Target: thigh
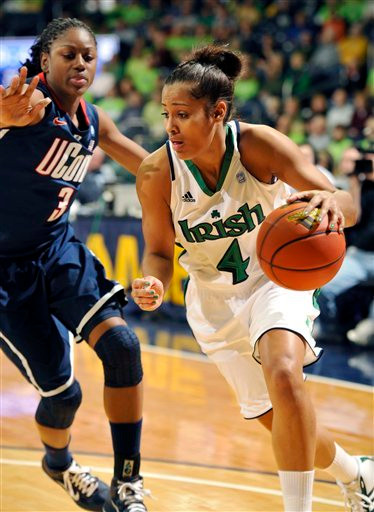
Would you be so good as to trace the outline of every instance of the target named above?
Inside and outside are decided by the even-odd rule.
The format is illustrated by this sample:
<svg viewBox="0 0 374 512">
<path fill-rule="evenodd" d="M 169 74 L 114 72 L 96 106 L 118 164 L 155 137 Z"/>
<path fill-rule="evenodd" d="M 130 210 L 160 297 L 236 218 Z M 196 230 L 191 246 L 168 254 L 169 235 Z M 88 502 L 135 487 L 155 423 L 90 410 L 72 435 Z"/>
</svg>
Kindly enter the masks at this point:
<svg viewBox="0 0 374 512">
<path fill-rule="evenodd" d="M 256 291 L 253 297 L 253 304 L 250 313 L 249 330 L 250 328 L 250 337 L 253 341 L 255 345 L 254 356 L 258 362 L 261 362 L 261 355 L 258 340 L 268 332 L 275 330 L 279 331 L 277 338 L 282 338 L 278 345 L 285 348 L 301 339 L 305 341 L 305 345 L 303 363 L 304 366 L 311 364 L 318 360 L 323 351 L 317 346 L 312 335 L 313 321 L 318 316 L 319 310 L 313 292 L 305 292 L 289 290 L 278 286 L 271 282 L 269 282 Z M 294 333 L 293 337 L 286 333 Z M 304 348 L 303 344 L 300 341 L 300 345 Z M 281 335 L 284 330 L 284 336 Z"/>
<path fill-rule="evenodd" d="M 46 312 L 45 314 L 41 313 L 42 308 L 40 299 L 33 304 L 29 304 L 27 308 L 19 311 L 15 310 L 9 311 L 0 310 L 0 347 L 9 359 L 14 363 L 24 376 L 37 390 L 41 396 L 54 396 L 70 386 L 74 379 L 72 364 L 73 349 L 72 344 L 72 337 L 64 326 L 56 319 Z"/>
<path fill-rule="evenodd" d="M 81 341 L 83 329 L 102 308 L 111 301 L 121 306 L 125 305 L 127 301 L 122 285 L 106 278 L 105 271 L 101 263 L 83 243 L 73 238 L 65 243 L 55 258 L 50 261 L 46 260 L 44 264 L 48 285 L 49 302 L 52 313 L 74 334 L 76 341 Z"/>
<path fill-rule="evenodd" d="M 249 337 L 248 323 L 250 304 L 247 294 L 233 296 L 231 292 L 227 296 L 210 291 L 197 289 L 192 283 L 188 288 L 186 297 L 187 317 L 194 335 L 202 350 L 216 365 L 221 373 L 235 393 L 242 415 L 246 418 L 256 418 L 272 408 L 268 394 L 261 365 L 252 357 L 254 347 Z"/>
<path fill-rule="evenodd" d="M 52 315 L 49 308 L 47 286 L 45 274 L 38 259 L 17 259 L 10 261 L 0 260 L 0 327 L 1 347 L 22 373 L 36 388 L 43 396 L 48 396 L 72 382 L 71 348 L 67 329 Z"/>
</svg>

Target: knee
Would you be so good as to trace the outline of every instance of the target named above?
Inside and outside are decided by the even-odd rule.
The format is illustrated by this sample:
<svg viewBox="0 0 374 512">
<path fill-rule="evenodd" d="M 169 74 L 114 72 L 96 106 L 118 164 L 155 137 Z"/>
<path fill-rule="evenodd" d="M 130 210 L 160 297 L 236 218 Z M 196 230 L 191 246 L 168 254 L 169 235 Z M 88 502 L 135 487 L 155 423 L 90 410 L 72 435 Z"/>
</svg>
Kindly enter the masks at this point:
<svg viewBox="0 0 374 512">
<path fill-rule="evenodd" d="M 65 391 L 55 396 L 49 397 L 42 397 L 39 403 L 35 416 L 37 423 L 46 427 L 64 429 L 70 427 L 74 420 L 75 414 L 81 403 L 82 399 L 82 393 L 78 381 L 74 381 L 74 383 Z"/>
<path fill-rule="evenodd" d="M 304 387 L 302 368 L 300 368 L 291 361 L 287 359 L 284 359 L 264 369 L 265 376 L 270 393 L 276 396 L 280 399 L 289 400 L 293 398 L 297 398 L 303 391 L 303 385 Z"/>
<path fill-rule="evenodd" d="M 101 336 L 95 345 L 94 349 L 103 364 L 104 372 L 105 385 L 109 387 L 129 387 L 137 385 L 141 382 L 143 375 L 141 361 L 140 343 L 135 333 L 127 326 L 120 325 L 109 329 Z"/>
</svg>

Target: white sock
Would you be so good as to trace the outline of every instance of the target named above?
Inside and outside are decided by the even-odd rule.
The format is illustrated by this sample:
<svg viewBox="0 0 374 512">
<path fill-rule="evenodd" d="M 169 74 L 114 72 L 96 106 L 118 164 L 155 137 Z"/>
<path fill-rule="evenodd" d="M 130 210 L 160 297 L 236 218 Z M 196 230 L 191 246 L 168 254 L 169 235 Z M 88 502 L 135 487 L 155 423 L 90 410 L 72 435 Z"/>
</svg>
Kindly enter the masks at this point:
<svg viewBox="0 0 374 512">
<path fill-rule="evenodd" d="M 312 512 L 312 498 L 314 475 L 314 470 L 310 471 L 278 471 L 283 495 L 284 508 L 285 512 Z"/>
<path fill-rule="evenodd" d="M 350 455 L 342 448 L 336 443 L 335 444 L 336 451 L 334 459 L 330 466 L 323 470 L 327 472 L 337 480 L 343 483 L 349 483 L 358 478 L 358 465 L 356 459 Z"/>
</svg>

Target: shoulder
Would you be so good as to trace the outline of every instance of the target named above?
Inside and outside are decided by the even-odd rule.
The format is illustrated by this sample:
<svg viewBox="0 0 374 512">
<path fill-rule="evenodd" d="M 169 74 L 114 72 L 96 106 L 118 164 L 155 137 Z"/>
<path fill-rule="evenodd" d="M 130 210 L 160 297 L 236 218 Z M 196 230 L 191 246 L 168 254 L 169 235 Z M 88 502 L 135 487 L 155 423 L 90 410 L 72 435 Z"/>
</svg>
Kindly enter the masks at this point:
<svg viewBox="0 0 374 512">
<path fill-rule="evenodd" d="M 137 173 L 137 189 L 140 196 L 147 194 L 147 191 L 154 193 L 156 191 L 165 197 L 165 195 L 170 197 L 170 185 L 171 181 L 170 174 L 170 165 L 166 147 L 166 145 L 164 145 L 146 157 L 142 162 Z"/>
<path fill-rule="evenodd" d="M 253 149 L 258 144 L 266 146 L 270 146 L 274 144 L 278 144 L 282 141 L 289 140 L 286 136 L 282 134 L 278 131 L 270 126 L 257 124 L 252 124 L 240 122 L 239 124 L 240 128 L 241 140 L 245 145 L 250 144 Z"/>
<path fill-rule="evenodd" d="M 170 172 L 170 165 L 166 147 L 166 145 L 164 145 L 146 157 L 143 161 L 138 171 L 143 174 L 162 176 L 167 176 Z"/>
<path fill-rule="evenodd" d="M 240 138 L 239 151 L 242 162 L 246 169 L 259 180 L 266 183 L 271 183 L 274 175 L 278 169 L 287 166 L 292 162 L 294 163 L 302 158 L 302 154 L 294 142 L 285 135 L 271 127 L 266 125 L 260 125 L 240 123 Z"/>
</svg>

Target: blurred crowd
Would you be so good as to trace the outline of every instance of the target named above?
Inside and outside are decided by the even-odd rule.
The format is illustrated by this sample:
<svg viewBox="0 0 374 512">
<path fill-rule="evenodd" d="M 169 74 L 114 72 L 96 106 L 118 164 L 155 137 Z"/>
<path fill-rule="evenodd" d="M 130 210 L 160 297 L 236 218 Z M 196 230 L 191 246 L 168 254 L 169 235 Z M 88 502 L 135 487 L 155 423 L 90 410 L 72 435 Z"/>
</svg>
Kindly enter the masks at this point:
<svg viewBox="0 0 374 512">
<path fill-rule="evenodd" d="M 371 301 L 374 285 L 374 238 L 373 195 L 374 121 L 373 108 L 374 86 L 374 0 L 368 0 L 174 0 L 3 0 L 0 15 L 2 35 L 17 36 L 35 35 L 40 32 L 48 21 L 59 16 L 73 16 L 85 21 L 98 34 L 116 33 L 120 41 L 119 50 L 97 76 L 86 98 L 103 107 L 110 115 L 122 132 L 152 152 L 165 141 L 160 95 L 164 78 L 193 47 L 209 42 L 227 43 L 247 56 L 247 69 L 237 85 L 235 96 L 237 117 L 247 122 L 267 124 L 288 135 L 337 187 L 350 190 L 360 209 L 359 225 L 346 232 L 351 259 L 357 257 L 361 266 L 368 255 L 367 271 L 348 281 L 337 290 L 322 291 L 322 301 L 326 301 L 330 317 L 321 319 L 320 332 L 327 332 L 326 326 L 331 320 L 332 332 L 336 333 L 336 324 L 343 324 L 344 332 L 355 329 L 354 321 L 344 323 L 341 316 L 369 319 L 373 334 L 362 336 L 357 343 L 374 345 L 374 307 Z M 115 194 L 116 186 L 131 184 L 132 178 L 114 163 L 106 161 L 98 150 L 80 194 L 80 213 L 92 214 L 92 208 L 102 208 L 105 213 L 121 215 L 129 211 L 120 207 L 122 194 Z M 359 287 L 359 304 L 351 316 L 345 303 L 336 311 L 336 297 Z M 135 201 L 130 201 L 134 215 L 140 214 Z M 357 342 L 357 333 L 352 333 L 352 341 Z"/>
</svg>

